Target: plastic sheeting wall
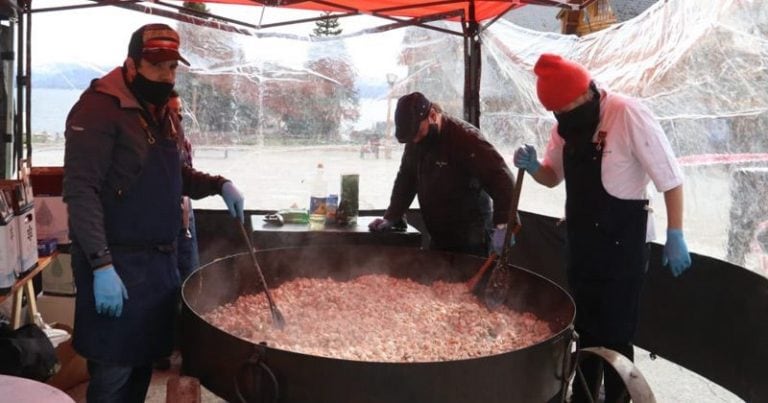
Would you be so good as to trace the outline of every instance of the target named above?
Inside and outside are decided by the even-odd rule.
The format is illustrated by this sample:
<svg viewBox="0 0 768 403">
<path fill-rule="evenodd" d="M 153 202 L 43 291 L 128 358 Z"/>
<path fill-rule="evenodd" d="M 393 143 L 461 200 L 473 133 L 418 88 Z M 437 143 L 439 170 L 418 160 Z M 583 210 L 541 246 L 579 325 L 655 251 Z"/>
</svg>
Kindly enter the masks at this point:
<svg viewBox="0 0 768 403">
<path fill-rule="evenodd" d="M 503 22 L 492 25 L 483 38 L 486 59 L 483 72 L 482 102 L 484 106 L 481 125 L 497 142 L 530 143 L 542 151 L 549 136 L 548 128 L 554 123 L 553 117 L 537 104 L 532 66 L 542 52 L 557 53 L 586 65 L 598 83 L 612 90 L 641 98 L 658 116 L 684 169 L 686 200 L 685 225 L 687 238 L 692 250 L 748 267 L 764 275 L 768 272 L 768 236 L 765 232 L 768 225 L 768 205 L 765 201 L 768 190 L 768 60 L 768 9 L 763 1 L 709 1 L 680 0 L 659 2 L 637 18 L 581 38 L 531 31 Z M 524 195 L 521 208 L 558 217 L 560 205 L 527 203 Z M 655 201 L 656 225 L 662 244 L 666 221 L 663 200 L 660 194 Z M 525 184 L 526 190 L 538 185 L 532 181 Z"/>
<path fill-rule="evenodd" d="M 367 34 L 365 28 L 377 24 L 356 22 L 358 17 L 338 20 L 345 31 L 338 37 L 311 38 L 313 23 L 231 33 L 122 10 L 132 21 L 155 22 L 159 20 L 177 26 L 182 36 L 182 50 L 193 67 L 180 69 L 178 85 L 185 103 L 184 124 L 195 145 L 195 167 L 231 178 L 245 192 L 248 209 L 278 209 L 306 203 L 309 191 L 303 182 L 319 160 L 324 162 L 331 181 L 341 171 L 361 172 L 360 209 L 385 209 L 402 148 L 392 137 L 392 123 L 387 114 L 397 97 L 413 90 L 422 91 L 453 115 L 462 116 L 464 73 L 462 36 L 418 27 Z M 768 270 L 766 181 L 768 161 L 768 93 L 768 10 L 763 1 L 713 1 L 677 0 L 661 1 L 633 20 L 582 38 L 528 30 L 499 19 L 482 34 L 481 130 L 510 162 L 514 148 L 527 141 L 543 148 L 554 120 L 536 101 L 532 67 L 541 52 L 556 52 L 589 66 L 599 84 L 640 98 L 659 116 L 686 173 L 686 235 L 691 251 L 732 262 L 764 275 Z M 62 132 L 66 112 L 91 79 L 122 63 L 125 43 L 138 24 L 126 27 L 102 16 L 108 10 L 82 10 L 63 13 L 44 13 L 34 16 L 32 128 L 47 120 L 54 122 L 48 133 Z M 563 215 L 564 185 L 552 190 L 526 180 L 521 199 L 521 209 L 554 217 Z M 34 147 L 35 165 L 58 165 L 63 158 L 62 136 L 56 135 L 47 145 Z M 34 70 L 43 44 L 69 50 L 60 65 Z M 102 53 L 70 47 L 94 31 L 120 45 L 106 47 Z M 89 33 L 57 29 L 45 36 L 46 28 L 69 20 L 78 13 L 89 16 Z M 246 7 L 231 17 L 268 20 L 277 10 Z M 663 243 L 666 215 L 660 195 L 654 202 L 659 242 Z M 223 208 L 219 197 L 196 202 L 195 208 Z M 447 22 L 435 25 L 460 33 L 459 24 Z M 51 96 L 40 94 L 49 85 L 63 90 Z M 59 95 L 67 94 L 69 105 L 57 108 Z M 378 160 L 370 151 L 377 146 L 383 150 Z M 103 59 L 108 50 L 114 55 L 106 65 Z M 81 76 L 73 76 L 73 66 L 78 66 Z"/>
</svg>

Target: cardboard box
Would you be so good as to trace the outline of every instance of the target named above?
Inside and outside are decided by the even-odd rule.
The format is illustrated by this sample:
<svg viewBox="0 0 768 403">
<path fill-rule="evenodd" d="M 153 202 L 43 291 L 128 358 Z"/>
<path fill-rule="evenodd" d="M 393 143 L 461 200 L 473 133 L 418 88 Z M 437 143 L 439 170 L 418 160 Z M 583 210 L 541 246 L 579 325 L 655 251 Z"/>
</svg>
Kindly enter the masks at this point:
<svg viewBox="0 0 768 403">
<path fill-rule="evenodd" d="M 53 260 L 46 269 L 42 270 L 42 289 L 45 294 L 56 296 L 73 296 L 77 293 L 74 281 L 73 270 L 71 266 L 71 255 L 66 253 L 59 253 Z"/>
<path fill-rule="evenodd" d="M 7 295 L 15 282 L 17 274 L 21 271 L 20 250 L 20 245 L 17 220 L 13 212 L 12 202 L 3 189 L 0 189 L 0 295 Z"/>
<path fill-rule="evenodd" d="M 40 239 L 49 238 L 55 238 L 59 244 L 67 244 L 71 242 L 69 238 L 68 220 L 67 209 L 62 197 L 63 191 L 63 167 L 31 167 L 30 182 L 34 195 L 37 230 L 37 234 Z"/>
<path fill-rule="evenodd" d="M 11 206 L 13 208 L 14 214 L 18 215 L 23 211 L 33 205 L 34 199 L 30 187 L 20 180 L 6 180 L 0 179 L 0 188 L 5 194 L 5 199 Z"/>
<path fill-rule="evenodd" d="M 31 270 L 35 268 L 39 257 L 37 247 L 37 240 L 35 214 L 33 206 L 29 206 L 28 208 L 20 212 L 21 214 L 17 215 L 19 234 L 20 267 L 21 273 Z"/>
<path fill-rule="evenodd" d="M 19 245 L 17 224 L 11 215 L 11 219 L 6 222 L 0 219 L 0 290 L 4 290 L 0 294 L 4 295 L 8 293 L 16 280 L 16 276 L 20 271 Z"/>
<path fill-rule="evenodd" d="M 75 296 L 65 296 L 51 295 L 44 292 L 36 298 L 38 309 L 44 321 L 49 324 L 53 325 L 54 323 L 58 324 L 65 325 L 71 328 L 74 326 Z"/>
<path fill-rule="evenodd" d="M 34 206 L 36 221 L 36 228 L 38 239 L 55 238 L 59 244 L 67 244 L 71 242 L 69 234 L 67 208 L 61 196 L 36 196 Z"/>
<path fill-rule="evenodd" d="M 63 192 L 63 167 L 31 167 L 30 182 L 33 189 L 34 196 L 61 196 Z"/>
<path fill-rule="evenodd" d="M 15 257 L 15 262 L 10 262 L 10 264 L 13 268 L 15 276 L 18 277 L 22 272 L 26 271 L 22 266 L 21 239 L 21 224 L 20 226 L 21 217 L 13 215 L 6 226 L 6 240 L 9 244 L 3 244 L 2 246 L 8 254 L 9 259 L 11 255 Z"/>
</svg>

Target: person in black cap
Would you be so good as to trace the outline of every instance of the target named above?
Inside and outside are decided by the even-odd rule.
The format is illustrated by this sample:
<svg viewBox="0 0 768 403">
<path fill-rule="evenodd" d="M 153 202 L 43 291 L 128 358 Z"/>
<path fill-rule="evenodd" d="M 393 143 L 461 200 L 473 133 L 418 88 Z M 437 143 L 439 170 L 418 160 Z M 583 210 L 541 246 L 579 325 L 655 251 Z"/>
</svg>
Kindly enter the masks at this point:
<svg viewBox="0 0 768 403">
<path fill-rule="evenodd" d="M 394 183 L 390 203 L 383 217 L 376 219 L 369 224 L 370 231 L 391 230 L 404 222 L 404 215 L 415 197 L 418 196 L 421 214 L 430 237 L 430 249 L 483 256 L 487 256 L 491 250 L 500 253 L 503 246 L 514 182 L 514 177 L 503 158 L 492 145 L 483 137 L 478 129 L 470 124 L 444 113 L 439 105 L 431 102 L 419 91 L 400 97 L 395 111 L 396 139 L 405 145 L 400 167 Z"/>
<path fill-rule="evenodd" d="M 89 402 L 143 402 L 151 379 L 153 360 L 170 355 L 180 281 L 177 260 L 176 238 L 181 226 L 181 195 L 187 195 L 194 199 L 220 194 L 233 217 L 243 221 L 243 197 L 231 181 L 219 176 L 207 175 L 181 163 L 181 156 L 184 134 L 177 114 L 168 110 L 166 103 L 173 89 L 179 62 L 189 64 L 179 53 L 179 35 L 166 24 L 148 24 L 133 32 L 123 66 L 92 82 L 71 110 L 66 120 L 63 195 L 68 207 L 72 263 L 77 291 L 73 346 L 86 359 L 90 378 L 86 397 Z"/>
</svg>

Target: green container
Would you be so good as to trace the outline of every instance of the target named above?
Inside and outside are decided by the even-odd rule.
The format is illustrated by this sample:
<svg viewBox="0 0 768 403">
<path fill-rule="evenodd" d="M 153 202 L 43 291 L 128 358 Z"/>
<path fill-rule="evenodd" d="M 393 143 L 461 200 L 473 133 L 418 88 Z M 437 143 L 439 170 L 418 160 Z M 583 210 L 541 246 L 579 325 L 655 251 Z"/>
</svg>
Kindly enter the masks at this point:
<svg viewBox="0 0 768 403">
<path fill-rule="evenodd" d="M 356 223 L 359 210 L 359 174 L 343 174 L 341 177 L 341 198 L 337 212 L 339 216 L 339 209 L 343 215 L 339 223 L 353 224 Z"/>
<path fill-rule="evenodd" d="M 305 209 L 291 208 L 277 211 L 277 214 L 280 214 L 283 218 L 285 223 L 290 224 L 307 224 L 309 221 L 309 214 Z"/>
</svg>

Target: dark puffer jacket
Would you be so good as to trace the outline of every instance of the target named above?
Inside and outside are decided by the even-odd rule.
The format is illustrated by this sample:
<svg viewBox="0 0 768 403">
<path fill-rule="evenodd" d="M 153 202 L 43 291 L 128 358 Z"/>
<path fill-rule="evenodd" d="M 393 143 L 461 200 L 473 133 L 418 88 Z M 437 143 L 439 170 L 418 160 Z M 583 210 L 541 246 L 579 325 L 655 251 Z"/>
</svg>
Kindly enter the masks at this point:
<svg viewBox="0 0 768 403">
<path fill-rule="evenodd" d="M 63 184 L 64 200 L 68 204 L 70 230 L 88 257 L 93 268 L 111 263 L 111 256 L 102 252 L 108 250 L 108 237 L 104 228 L 105 221 L 102 198 L 113 197 L 119 198 L 131 191 L 132 185 L 142 171 L 147 155 L 149 137 L 164 138 L 176 138 L 179 148 L 183 147 L 184 135 L 178 116 L 166 113 L 158 123 L 139 103 L 126 85 L 121 68 L 116 68 L 100 79 L 94 80 L 72 109 L 67 119 L 65 163 L 65 172 Z M 182 193 L 196 199 L 220 193 L 226 178 L 204 174 L 184 164 L 181 172 L 183 185 Z M 181 224 L 179 216 L 178 228 L 168 228 L 170 236 L 169 243 L 175 238 Z"/>
<path fill-rule="evenodd" d="M 506 223 L 514 184 L 514 177 L 502 157 L 474 126 L 445 114 L 442 118 L 441 131 L 434 140 L 429 139 L 416 144 L 410 143 L 406 145 L 399 170 L 394 185 L 389 206 L 384 218 L 395 221 L 401 219 L 417 194 L 422 216 L 432 240 L 431 248 L 452 251 L 466 251 L 468 246 L 484 245 L 488 247 L 491 224 Z"/>
</svg>

